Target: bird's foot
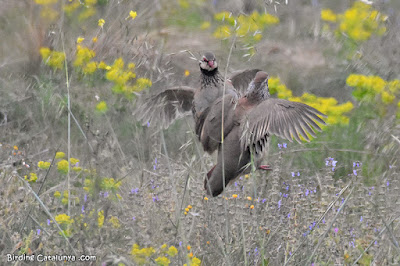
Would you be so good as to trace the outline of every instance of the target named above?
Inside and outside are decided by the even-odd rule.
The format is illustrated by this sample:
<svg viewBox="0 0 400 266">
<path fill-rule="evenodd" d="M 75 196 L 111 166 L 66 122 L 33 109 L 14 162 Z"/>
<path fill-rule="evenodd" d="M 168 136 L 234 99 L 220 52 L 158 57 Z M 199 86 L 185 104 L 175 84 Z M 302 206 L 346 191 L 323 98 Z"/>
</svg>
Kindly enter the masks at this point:
<svg viewBox="0 0 400 266">
<path fill-rule="evenodd" d="M 268 165 L 260 165 L 258 169 L 265 170 L 274 170 Z"/>
</svg>

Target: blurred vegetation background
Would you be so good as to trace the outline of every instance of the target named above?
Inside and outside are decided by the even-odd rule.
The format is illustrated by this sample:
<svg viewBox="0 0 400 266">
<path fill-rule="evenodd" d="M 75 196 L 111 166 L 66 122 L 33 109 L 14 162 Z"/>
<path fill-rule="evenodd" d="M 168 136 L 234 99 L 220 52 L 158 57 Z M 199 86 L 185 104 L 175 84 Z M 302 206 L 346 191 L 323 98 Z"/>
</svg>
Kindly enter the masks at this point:
<svg viewBox="0 0 400 266">
<path fill-rule="evenodd" d="M 3 0 L 0 15 L 0 177 L 3 184 L 0 189 L 0 251 L 3 260 L 6 254 L 76 254 L 97 255 L 93 265 L 294 265 L 398 265 L 400 260 L 399 200 L 400 94 L 400 2 L 393 0 L 372 1 L 328 0 L 293 1 L 229 0 L 150 0 L 146 1 L 80 0 Z M 203 179 L 217 159 L 202 152 L 193 131 L 192 118 L 187 115 L 165 130 L 151 124 L 142 125 L 134 115 L 137 105 L 145 96 L 175 85 L 197 86 L 200 74 L 197 59 L 206 51 L 213 51 L 217 56 L 221 73 L 256 67 L 268 72 L 270 90 L 274 97 L 307 103 L 328 115 L 328 124 L 315 140 L 305 144 L 288 143 L 273 136 L 266 161 L 275 169 L 272 173 L 252 173 L 239 179 L 218 198 L 208 198 L 203 190 Z"/>
</svg>

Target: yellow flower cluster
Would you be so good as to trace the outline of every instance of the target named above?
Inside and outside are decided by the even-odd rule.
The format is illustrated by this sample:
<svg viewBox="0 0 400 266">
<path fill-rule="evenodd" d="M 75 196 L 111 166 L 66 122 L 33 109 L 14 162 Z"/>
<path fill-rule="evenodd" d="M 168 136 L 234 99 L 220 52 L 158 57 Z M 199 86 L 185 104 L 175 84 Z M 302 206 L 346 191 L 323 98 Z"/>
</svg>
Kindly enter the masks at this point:
<svg viewBox="0 0 400 266">
<path fill-rule="evenodd" d="M 51 22 L 55 21 L 58 18 L 59 14 L 60 13 L 51 6 L 55 4 L 59 1 L 57 0 L 35 0 L 35 2 L 36 4 L 41 6 L 40 16 L 45 19 Z"/>
<path fill-rule="evenodd" d="M 139 248 L 141 247 L 137 244 L 134 244 L 131 251 L 131 254 L 136 264 L 141 265 L 146 264 L 147 262 L 147 258 L 151 257 L 155 252 L 154 248 L 153 247 L 145 248 Z"/>
<path fill-rule="evenodd" d="M 103 227 L 104 223 L 104 211 L 102 210 L 98 212 L 98 226 L 99 228 Z"/>
<path fill-rule="evenodd" d="M 103 178 L 101 184 L 101 188 L 102 190 L 113 191 L 117 190 L 121 185 L 122 184 L 121 181 L 117 182 L 113 179 L 115 178 Z"/>
<path fill-rule="evenodd" d="M 190 205 L 188 205 L 185 209 L 185 210 L 184 214 L 187 215 L 187 214 L 190 210 L 191 208 L 192 210 L 192 206 Z"/>
<path fill-rule="evenodd" d="M 55 199 L 56 198 L 60 198 L 61 196 L 61 195 L 60 191 L 55 191 L 54 194 Z"/>
<path fill-rule="evenodd" d="M 319 97 L 315 95 L 309 93 L 305 93 L 300 97 L 292 97 L 292 91 L 282 84 L 279 78 L 275 77 L 271 77 L 268 84 L 269 88 L 271 94 L 277 94 L 277 98 L 287 99 L 291 101 L 300 102 L 307 104 L 315 108 L 328 116 L 327 120 L 326 120 L 328 124 L 340 124 L 345 125 L 349 123 L 349 118 L 343 114 L 350 112 L 354 107 L 351 102 L 347 102 L 339 105 L 337 101 L 333 98 Z"/>
<path fill-rule="evenodd" d="M 57 223 L 62 224 L 70 224 L 74 223 L 74 220 L 70 218 L 71 217 L 65 214 L 60 214 L 56 216 L 55 215 L 55 219 Z"/>
<path fill-rule="evenodd" d="M 38 178 L 36 174 L 37 173 L 33 173 L 33 172 L 28 175 L 26 175 L 25 174 L 24 179 L 30 183 L 35 183 Z"/>
<path fill-rule="evenodd" d="M 51 163 L 49 162 L 39 161 L 38 163 L 38 167 L 41 169 L 47 169 L 49 168 Z"/>
<path fill-rule="evenodd" d="M 96 56 L 95 51 L 83 46 L 79 45 L 77 45 L 77 47 L 75 59 L 73 65 L 76 67 L 87 67 L 87 65 L 90 61 L 90 60 Z M 94 72 L 93 70 L 92 74 Z"/>
<path fill-rule="evenodd" d="M 198 258 L 194 256 L 192 256 L 190 261 L 189 266 L 200 266 L 201 264 L 201 260 Z M 184 264 L 184 266 L 187 266 L 187 264 Z"/>
<path fill-rule="evenodd" d="M 53 67 L 53 69 L 62 69 L 64 65 L 65 59 L 65 53 L 57 51 L 53 51 L 51 50 L 47 47 L 41 47 L 39 51 L 42 58 L 45 64 L 51 67 Z"/>
<path fill-rule="evenodd" d="M 57 163 L 57 170 L 62 174 L 67 174 L 68 172 L 68 170 L 69 164 L 67 160 L 62 160 Z"/>
<path fill-rule="evenodd" d="M 96 110 L 101 113 L 105 113 L 108 109 L 108 107 L 105 101 L 103 101 L 99 102 L 96 106 Z"/>
<path fill-rule="evenodd" d="M 376 10 L 370 5 L 357 0 L 350 9 L 346 10 L 343 14 L 336 15 L 332 10 L 328 9 L 323 9 L 321 12 L 321 19 L 328 22 L 335 23 L 337 22 L 339 25 L 336 31 L 338 36 L 346 35 L 353 40 L 359 42 L 367 40 L 374 34 L 381 35 L 386 32 L 386 27 L 382 24 L 387 20 L 387 16 L 380 13 Z"/>
<path fill-rule="evenodd" d="M 114 228 L 120 228 L 121 226 L 121 225 L 118 218 L 114 216 L 111 216 L 109 220 L 109 222 L 112 226 Z"/>
<path fill-rule="evenodd" d="M 156 265 L 167 266 L 172 262 L 169 260 L 170 259 L 164 256 L 159 256 L 161 257 L 157 257 L 155 260 L 155 262 L 158 264 Z"/>
<path fill-rule="evenodd" d="M 57 152 L 55 156 L 55 159 L 61 159 L 65 157 L 65 153 L 63 152 Z"/>
<path fill-rule="evenodd" d="M 400 80 L 396 79 L 391 81 L 384 81 L 381 77 L 377 76 L 367 76 L 356 74 L 352 74 L 347 77 L 346 84 L 351 87 L 355 87 L 353 95 L 357 100 L 371 102 L 375 100 L 376 96 L 380 96 L 382 103 L 387 104 L 387 105 L 393 103 L 396 98 L 396 96 L 400 91 Z"/>
<path fill-rule="evenodd" d="M 228 38 L 235 30 L 238 37 L 245 37 L 247 40 L 255 42 L 259 41 L 262 37 L 262 32 L 267 26 L 272 25 L 279 23 L 279 18 L 270 14 L 265 13 L 261 14 L 256 11 L 249 15 L 244 15 L 242 14 L 236 17 L 230 13 L 226 11 L 215 14 L 214 19 L 224 24 L 220 26 L 214 31 L 214 37 L 221 39 Z"/>
<path fill-rule="evenodd" d="M 321 12 L 321 19 L 325 21 L 332 22 L 336 22 L 337 18 L 337 16 L 332 10 L 328 9 L 322 9 Z"/>
</svg>

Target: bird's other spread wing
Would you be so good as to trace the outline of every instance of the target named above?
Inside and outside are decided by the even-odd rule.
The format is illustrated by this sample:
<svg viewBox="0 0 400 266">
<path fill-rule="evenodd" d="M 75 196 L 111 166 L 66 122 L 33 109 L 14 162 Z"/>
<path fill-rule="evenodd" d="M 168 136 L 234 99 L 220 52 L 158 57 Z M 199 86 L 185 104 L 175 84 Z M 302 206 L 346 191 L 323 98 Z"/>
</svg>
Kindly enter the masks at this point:
<svg viewBox="0 0 400 266">
<path fill-rule="evenodd" d="M 228 80 L 229 81 L 230 81 L 233 86 L 240 96 L 241 95 L 245 95 L 245 93 L 250 83 L 254 78 L 257 72 L 262 71 L 258 69 L 248 69 L 244 70 L 234 71 Z"/>
<path fill-rule="evenodd" d="M 291 143 L 293 138 L 299 142 L 301 142 L 300 135 L 307 141 L 310 141 L 307 133 L 314 137 L 316 137 L 314 130 L 322 131 L 320 127 L 316 122 L 320 123 L 324 125 L 327 124 L 318 116 L 325 117 L 327 116 L 325 115 L 314 108 L 305 104 L 281 99 L 269 99 L 252 108 L 245 116 L 244 119 L 241 123 L 242 128 L 241 143 L 241 150 L 244 151 L 252 145 L 256 152 L 262 152 L 267 142 L 267 137 L 272 134 L 290 141 Z"/>
<path fill-rule="evenodd" d="M 155 123 L 162 126 L 164 128 L 166 128 L 176 119 L 192 110 L 193 100 L 195 89 L 185 86 L 179 86 L 177 87 L 170 88 L 149 97 L 143 100 L 139 105 L 137 109 L 134 114 L 137 118 L 139 120 L 144 124 L 150 123 L 151 124 Z"/>
</svg>

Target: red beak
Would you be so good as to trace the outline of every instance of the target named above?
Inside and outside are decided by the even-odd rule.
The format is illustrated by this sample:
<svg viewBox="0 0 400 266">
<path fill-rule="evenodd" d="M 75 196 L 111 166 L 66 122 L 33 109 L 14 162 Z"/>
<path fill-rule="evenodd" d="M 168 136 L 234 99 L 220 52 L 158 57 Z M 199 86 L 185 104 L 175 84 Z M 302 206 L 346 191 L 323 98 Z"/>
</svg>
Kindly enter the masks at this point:
<svg viewBox="0 0 400 266">
<path fill-rule="evenodd" d="M 215 66 L 214 65 L 214 61 L 210 60 L 209 62 L 208 60 L 208 65 L 211 67 Z"/>
</svg>

